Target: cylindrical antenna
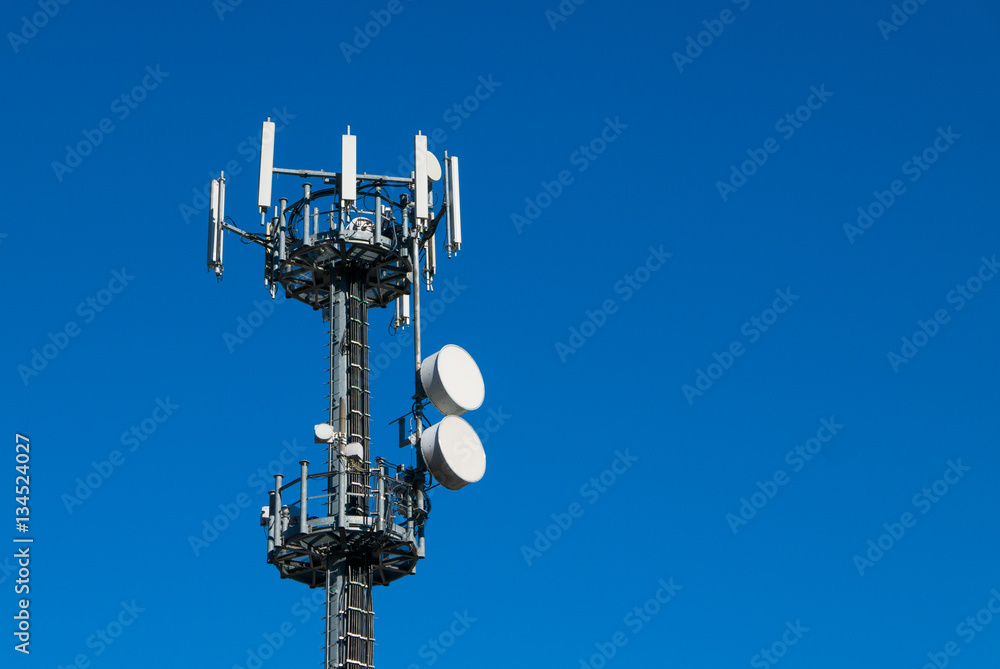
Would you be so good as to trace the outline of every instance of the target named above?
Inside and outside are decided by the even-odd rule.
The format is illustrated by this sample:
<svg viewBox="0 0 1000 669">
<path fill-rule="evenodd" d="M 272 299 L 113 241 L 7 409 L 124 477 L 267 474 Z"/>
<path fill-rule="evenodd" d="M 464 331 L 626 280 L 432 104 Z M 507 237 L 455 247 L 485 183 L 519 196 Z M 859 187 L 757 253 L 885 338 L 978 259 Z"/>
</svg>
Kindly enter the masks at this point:
<svg viewBox="0 0 1000 669">
<path fill-rule="evenodd" d="M 281 491 L 283 478 L 282 474 L 275 474 L 274 504 L 273 510 L 274 518 L 274 539 L 276 548 L 283 546 L 283 530 L 281 513 L 283 508 L 281 495 Z"/>
<path fill-rule="evenodd" d="M 382 208 L 381 187 L 376 186 L 375 192 L 376 190 L 374 213 L 374 221 L 375 225 L 374 234 L 374 241 L 375 245 L 381 245 L 382 225 Z"/>
<path fill-rule="evenodd" d="M 275 548 L 275 531 L 277 524 L 277 517 L 275 513 L 275 506 L 274 502 L 275 496 L 275 491 L 269 491 L 268 522 L 268 537 L 267 548 L 269 556 Z"/>
<path fill-rule="evenodd" d="M 309 203 L 311 198 L 311 184 L 307 182 L 302 184 L 304 190 L 303 201 L 304 199 L 303 214 L 303 224 L 302 228 L 303 244 L 308 246 L 311 243 L 310 238 L 310 227 L 311 207 Z"/>
<path fill-rule="evenodd" d="M 433 278 L 436 272 L 436 233 L 428 240 L 426 248 L 426 267 L 425 271 L 426 283 L 426 290 L 430 292 L 433 291 Z"/>
<path fill-rule="evenodd" d="M 450 165 L 447 151 L 444 151 L 444 167 L 443 171 L 444 185 L 444 197 L 443 206 L 445 211 L 446 227 L 446 243 L 445 247 L 449 258 L 452 258 L 453 246 L 453 223 L 451 207 L 450 182 Z"/>
<path fill-rule="evenodd" d="M 301 467 L 300 490 L 300 524 L 299 531 L 303 533 L 308 533 L 307 496 L 308 467 L 309 463 L 307 459 L 299 462 Z"/>
<path fill-rule="evenodd" d="M 411 247 L 412 277 L 411 290 L 413 302 L 413 321 L 415 368 L 415 398 L 421 394 L 420 372 L 421 358 L 420 299 L 420 270 L 418 234 L 414 234 L 411 239 Z M 417 415 L 416 426 L 416 441 L 419 445 L 422 432 L 422 420 Z"/>
<path fill-rule="evenodd" d="M 302 217 L 303 223 L 302 228 L 303 244 L 307 246 L 310 244 L 310 223 L 311 209 L 309 203 L 304 204 Z"/>
<path fill-rule="evenodd" d="M 286 259 L 286 249 L 285 244 L 287 225 L 286 214 L 287 202 L 287 198 L 279 198 L 279 217 L 280 221 L 279 226 L 279 258 L 283 263 Z"/>
</svg>

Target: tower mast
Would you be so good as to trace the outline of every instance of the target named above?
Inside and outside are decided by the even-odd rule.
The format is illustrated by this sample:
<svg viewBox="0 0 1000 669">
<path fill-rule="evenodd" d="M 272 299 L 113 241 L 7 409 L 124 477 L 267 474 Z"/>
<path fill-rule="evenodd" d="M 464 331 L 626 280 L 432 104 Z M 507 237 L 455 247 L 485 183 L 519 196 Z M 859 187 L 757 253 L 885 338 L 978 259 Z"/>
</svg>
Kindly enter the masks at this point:
<svg viewBox="0 0 1000 669">
<path fill-rule="evenodd" d="M 328 352 L 326 422 L 313 426 L 314 441 L 325 446 L 325 467 L 311 473 L 308 459 L 300 462 L 299 478 L 286 483 L 279 473 L 260 522 L 267 527 L 267 559 L 283 577 L 326 591 L 324 669 L 371 669 L 374 665 L 374 621 L 372 589 L 415 572 L 417 562 L 425 556 L 424 532 L 430 506 L 425 491 L 436 482 L 453 491 L 482 478 L 486 457 L 475 431 L 458 415 L 481 406 L 485 391 L 478 366 L 464 350 L 451 344 L 421 361 L 420 287 L 431 290 L 436 269 L 435 241 L 439 223 L 444 223 L 449 258 L 462 247 L 457 158 L 444 155 L 444 168 L 427 149 L 425 135 L 414 137 L 415 170 L 408 177 L 356 174 L 356 136 L 342 135 L 342 172 L 274 168 L 274 125 L 269 118 L 262 125 L 258 204 L 264 233 L 245 232 L 225 217 L 225 175 L 212 182 L 207 265 L 221 279 L 223 272 L 223 235 L 226 230 L 265 248 L 265 282 L 274 298 L 279 285 L 287 298 L 298 300 L 321 312 L 328 328 Z M 369 310 L 394 305 L 393 329 L 413 327 L 415 386 L 411 410 L 400 419 L 400 447 L 415 447 L 415 467 L 393 464 L 381 457 L 372 458 L 370 426 Z M 302 178 L 302 197 L 291 204 L 283 197 L 271 211 L 271 182 L 275 174 Z M 433 427 L 424 414 L 429 402 L 446 416 Z M 433 187 L 444 177 L 440 211 L 433 212 Z"/>
</svg>

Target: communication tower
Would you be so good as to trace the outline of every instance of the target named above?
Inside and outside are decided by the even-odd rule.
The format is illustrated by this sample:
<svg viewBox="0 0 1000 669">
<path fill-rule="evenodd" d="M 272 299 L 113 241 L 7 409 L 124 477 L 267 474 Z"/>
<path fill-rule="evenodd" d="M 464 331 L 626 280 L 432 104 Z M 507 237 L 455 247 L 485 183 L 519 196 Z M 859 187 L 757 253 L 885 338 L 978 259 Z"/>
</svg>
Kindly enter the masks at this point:
<svg viewBox="0 0 1000 669">
<path fill-rule="evenodd" d="M 430 506 L 426 491 L 436 483 L 454 491 L 481 479 L 485 471 L 485 453 L 476 432 L 460 415 L 480 407 L 486 390 L 477 364 L 463 348 L 449 344 L 425 359 L 421 359 L 420 292 L 432 290 L 437 267 L 437 239 L 451 258 L 462 246 L 458 159 L 444 152 L 443 165 L 427 148 L 427 137 L 418 133 L 414 139 L 414 171 L 408 176 L 357 174 L 355 134 L 343 134 L 341 172 L 274 167 L 275 124 L 269 119 L 262 124 L 258 200 L 262 233 L 244 231 L 225 215 L 225 174 L 212 181 L 207 265 L 221 279 L 223 272 L 223 239 L 225 230 L 265 247 L 264 281 L 274 299 L 277 289 L 321 312 L 328 327 L 328 351 L 326 421 L 313 427 L 315 443 L 323 445 L 324 467 L 311 473 L 307 459 L 300 462 L 299 478 L 286 483 L 279 473 L 260 521 L 267 529 L 267 559 L 283 577 L 326 591 L 324 669 L 366 669 L 374 666 L 372 586 L 385 585 L 414 572 L 418 561 L 425 556 L 425 529 Z M 369 309 L 394 306 L 393 329 L 413 328 L 415 387 L 410 410 L 399 419 L 400 447 L 415 448 L 415 466 L 407 467 L 370 454 Z M 272 210 L 271 193 L 275 174 L 301 180 L 302 195 L 293 200 L 282 196 Z M 424 414 L 429 402 L 445 416 L 434 425 Z M 440 204 L 435 215 L 435 184 L 442 185 Z"/>
</svg>

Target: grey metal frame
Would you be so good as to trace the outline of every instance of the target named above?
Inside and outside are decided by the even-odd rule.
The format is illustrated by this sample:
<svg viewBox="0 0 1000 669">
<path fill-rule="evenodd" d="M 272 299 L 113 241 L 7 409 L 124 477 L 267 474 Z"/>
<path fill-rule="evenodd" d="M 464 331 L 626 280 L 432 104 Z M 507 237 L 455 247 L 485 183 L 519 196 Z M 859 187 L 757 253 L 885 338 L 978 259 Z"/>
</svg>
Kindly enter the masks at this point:
<svg viewBox="0 0 1000 669">
<path fill-rule="evenodd" d="M 217 216 L 210 222 L 210 242 L 218 241 L 218 254 L 210 248 L 207 264 L 222 278 L 221 240 L 223 229 L 265 248 L 265 281 L 273 295 L 280 284 L 287 298 L 296 299 L 321 312 L 329 327 L 327 420 L 337 436 L 326 448 L 326 471 L 310 474 L 308 460 L 300 463 L 300 477 L 285 483 L 282 475 L 276 475 L 267 513 L 267 560 L 285 578 L 326 590 L 325 653 L 324 668 L 370 669 L 375 661 L 371 586 L 385 585 L 415 572 L 418 561 L 424 557 L 424 529 L 430 506 L 425 491 L 432 482 L 417 447 L 415 469 L 370 458 L 368 396 L 368 308 L 385 307 L 401 296 L 412 295 L 416 383 L 411 412 L 415 432 L 407 442 L 418 446 L 423 425 L 423 396 L 419 385 L 420 347 L 420 280 L 433 281 L 433 235 L 443 215 L 450 216 L 447 185 L 438 215 L 415 219 L 415 201 L 429 198 L 433 183 L 419 184 L 417 178 L 362 174 L 356 176 L 357 201 L 341 201 L 341 175 L 333 172 L 272 168 L 270 174 L 302 178 L 304 195 L 290 206 L 288 198 L 281 198 L 263 234 L 247 232 Z M 361 457 L 346 455 L 348 443 L 361 443 Z M 421 250 L 430 258 L 431 269 L 421 277 Z M 371 211 L 356 206 L 369 198 L 375 201 Z M 309 515 L 319 504 L 325 515 Z M 329 210 L 321 211 L 317 203 L 330 203 Z"/>
</svg>

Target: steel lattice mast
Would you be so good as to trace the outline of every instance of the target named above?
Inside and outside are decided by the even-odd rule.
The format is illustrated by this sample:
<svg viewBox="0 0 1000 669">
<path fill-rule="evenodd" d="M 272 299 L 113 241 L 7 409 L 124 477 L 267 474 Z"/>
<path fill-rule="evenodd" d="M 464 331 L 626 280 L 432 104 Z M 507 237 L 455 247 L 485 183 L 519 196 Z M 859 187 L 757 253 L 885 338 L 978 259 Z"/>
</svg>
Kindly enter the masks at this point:
<svg viewBox="0 0 1000 669">
<path fill-rule="evenodd" d="M 300 477 L 286 484 L 278 474 L 260 523 L 268 528 L 267 559 L 286 578 L 326 590 L 324 669 L 366 669 L 374 666 L 373 588 L 413 573 L 424 553 L 424 532 L 429 506 L 425 492 L 434 479 L 453 490 L 480 479 L 486 459 L 474 430 L 457 415 L 482 404 L 482 379 L 474 362 L 462 349 L 449 345 L 421 363 L 419 285 L 431 290 L 436 267 L 435 238 L 443 219 L 448 257 L 461 248 L 457 158 L 444 156 L 445 169 L 426 148 L 426 137 L 418 134 L 414 141 L 415 171 L 408 177 L 356 174 L 356 137 L 348 133 L 342 137 L 343 163 L 341 173 L 273 167 L 274 125 L 269 119 L 262 126 L 258 202 L 264 234 L 245 232 L 225 217 L 225 177 L 212 181 L 208 265 L 221 279 L 224 230 L 265 248 L 265 280 L 273 298 L 279 285 L 286 295 L 320 310 L 328 326 L 327 420 L 314 428 L 315 442 L 325 444 L 325 471 L 310 473 L 308 460 L 300 462 Z M 409 468 L 371 457 L 369 366 L 369 309 L 395 305 L 394 328 L 413 327 L 416 383 L 412 409 L 400 419 L 400 446 L 416 446 L 416 467 Z M 272 179 L 275 174 L 302 178 L 303 196 L 294 203 L 281 197 L 269 221 Z M 447 416 L 426 430 L 424 412 L 428 399 Z M 433 185 L 444 176 L 444 193 L 438 214 L 433 211 Z"/>
</svg>

